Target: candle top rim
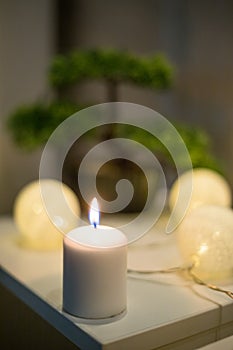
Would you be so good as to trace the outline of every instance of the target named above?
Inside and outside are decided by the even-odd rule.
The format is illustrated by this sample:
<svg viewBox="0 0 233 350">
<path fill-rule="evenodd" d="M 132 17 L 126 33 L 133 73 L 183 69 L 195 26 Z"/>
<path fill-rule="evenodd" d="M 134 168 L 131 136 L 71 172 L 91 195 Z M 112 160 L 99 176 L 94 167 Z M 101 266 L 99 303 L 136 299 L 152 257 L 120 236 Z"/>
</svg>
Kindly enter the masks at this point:
<svg viewBox="0 0 233 350">
<path fill-rule="evenodd" d="M 65 237 L 70 241 L 74 243 L 79 244 L 86 247 L 95 248 L 111 248 L 125 246 L 129 243 L 126 237 L 123 232 L 115 228 L 108 226 L 102 225 L 98 225 L 96 229 L 90 225 L 86 226 L 78 227 L 69 232 Z"/>
</svg>

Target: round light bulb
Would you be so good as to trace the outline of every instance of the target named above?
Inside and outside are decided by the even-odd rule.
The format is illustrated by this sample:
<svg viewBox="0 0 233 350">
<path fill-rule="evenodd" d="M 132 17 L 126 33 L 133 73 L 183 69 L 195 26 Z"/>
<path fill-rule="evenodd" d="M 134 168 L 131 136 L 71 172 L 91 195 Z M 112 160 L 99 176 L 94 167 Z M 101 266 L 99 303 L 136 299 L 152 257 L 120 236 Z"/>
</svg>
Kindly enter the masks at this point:
<svg viewBox="0 0 233 350">
<path fill-rule="evenodd" d="M 80 215 L 80 206 L 76 195 L 68 186 L 56 180 L 48 179 L 44 179 L 42 180 L 32 182 L 24 187 L 17 195 L 14 205 L 14 219 L 20 234 L 20 243 L 24 246 L 28 248 L 43 250 L 57 249 L 62 246 L 63 233 L 66 233 L 77 227 L 78 219 Z M 63 197 L 59 196 L 62 187 Z M 46 198 L 42 198 L 41 189 Z"/>
<path fill-rule="evenodd" d="M 175 214 L 181 218 L 185 215 L 185 208 L 187 213 L 196 208 L 202 205 L 215 205 L 219 206 L 230 207 L 232 202 L 231 193 L 231 189 L 225 178 L 216 172 L 208 169 L 202 168 L 196 168 L 196 169 L 183 173 L 174 183 L 170 191 L 169 198 L 169 206 L 172 211 L 175 207 Z M 188 201 L 185 197 L 185 193 L 189 193 L 190 187 L 192 185 L 192 192 L 189 204 L 187 203 L 187 208 L 184 207 L 184 203 Z M 183 201 L 181 197 L 177 206 L 176 204 L 179 193 L 182 187 L 181 193 L 184 196 Z"/>
<path fill-rule="evenodd" d="M 194 264 L 194 270 L 197 275 L 205 279 L 218 279 L 233 276 L 233 212 L 230 208 L 226 208 L 217 206 L 202 206 L 192 211 L 184 218 L 177 231 L 177 240 L 179 249 L 184 260 L 187 264 Z"/>
</svg>

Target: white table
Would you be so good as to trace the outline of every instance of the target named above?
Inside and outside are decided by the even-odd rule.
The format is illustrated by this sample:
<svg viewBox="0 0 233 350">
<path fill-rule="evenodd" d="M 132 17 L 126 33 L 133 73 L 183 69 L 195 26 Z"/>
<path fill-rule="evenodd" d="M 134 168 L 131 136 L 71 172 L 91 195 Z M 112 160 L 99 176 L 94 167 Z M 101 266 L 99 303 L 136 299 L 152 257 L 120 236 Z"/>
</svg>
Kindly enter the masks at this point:
<svg viewBox="0 0 233 350">
<path fill-rule="evenodd" d="M 86 324 L 78 322 L 62 312 L 62 251 L 43 252 L 27 250 L 20 246 L 19 237 L 11 218 L 0 218 L 0 282 L 39 315 L 44 318 L 57 330 L 81 349 L 104 349 L 109 350 L 122 349 L 161 349 L 166 350 L 171 349 L 188 350 L 200 347 L 233 334 L 233 301 L 225 295 L 210 290 L 203 286 L 197 285 L 181 276 L 174 274 L 165 275 L 159 274 L 142 279 L 128 277 L 128 307 L 127 314 L 119 320 L 108 324 Z M 164 223 L 162 219 L 149 233 L 130 247 L 128 264 L 130 268 L 166 268 L 180 264 L 180 258 L 176 247 L 174 235 L 165 236 L 162 232 Z M 121 218 L 113 219 L 113 223 L 108 217 L 107 221 L 111 225 L 117 224 Z M 233 283 L 231 279 L 224 287 L 233 290 Z"/>
</svg>

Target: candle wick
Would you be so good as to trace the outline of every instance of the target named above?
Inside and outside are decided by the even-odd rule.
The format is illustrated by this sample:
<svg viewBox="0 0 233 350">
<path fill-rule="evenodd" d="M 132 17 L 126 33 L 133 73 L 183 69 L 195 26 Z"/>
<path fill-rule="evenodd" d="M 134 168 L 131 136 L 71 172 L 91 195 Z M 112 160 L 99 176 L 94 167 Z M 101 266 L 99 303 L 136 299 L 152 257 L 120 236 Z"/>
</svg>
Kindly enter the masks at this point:
<svg viewBox="0 0 233 350">
<path fill-rule="evenodd" d="M 93 225 L 96 230 L 97 226 L 96 222 L 93 223 L 93 224 Z"/>
</svg>

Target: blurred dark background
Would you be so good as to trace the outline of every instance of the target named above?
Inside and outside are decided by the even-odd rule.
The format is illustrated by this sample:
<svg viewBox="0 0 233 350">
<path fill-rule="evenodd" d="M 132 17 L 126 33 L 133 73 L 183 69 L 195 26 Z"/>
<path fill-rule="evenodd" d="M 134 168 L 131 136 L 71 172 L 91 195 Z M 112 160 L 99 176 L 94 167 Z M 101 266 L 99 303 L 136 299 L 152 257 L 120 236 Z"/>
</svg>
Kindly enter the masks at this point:
<svg viewBox="0 0 233 350">
<path fill-rule="evenodd" d="M 18 2 L 13 0 L 0 0 L 0 209 L 0 214 L 11 212 L 15 195 L 24 184 L 38 177 L 39 162 L 42 149 L 29 153 L 17 148 L 5 126 L 8 115 L 18 106 L 51 96 L 47 75 L 49 65 L 54 54 L 68 52 L 74 49 L 100 47 L 125 49 L 143 55 L 149 55 L 160 51 L 166 54 L 176 68 L 175 84 L 169 92 L 160 93 L 127 85 L 120 86 L 119 100 L 137 103 L 150 107 L 159 112 L 171 121 L 184 121 L 192 125 L 203 127 L 212 138 L 214 152 L 223 164 L 227 179 L 233 187 L 233 173 L 233 141 L 232 135 L 233 121 L 233 101 L 232 97 L 233 85 L 233 23 L 232 19 L 233 7 L 233 0 L 120 0 L 116 1 L 112 0 L 22 0 Z M 79 93 L 83 101 L 104 101 L 105 95 L 104 87 L 97 82 L 83 84 Z"/>
</svg>

